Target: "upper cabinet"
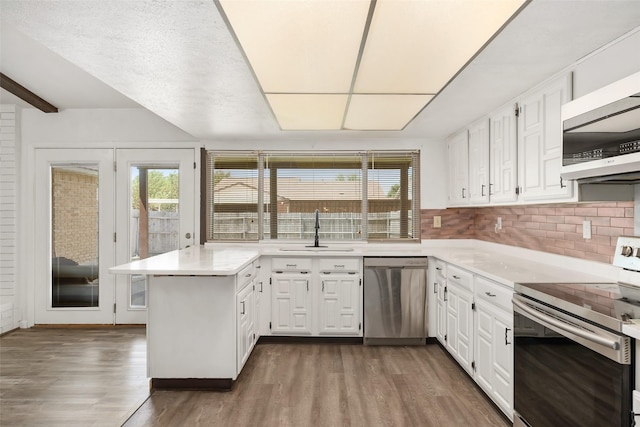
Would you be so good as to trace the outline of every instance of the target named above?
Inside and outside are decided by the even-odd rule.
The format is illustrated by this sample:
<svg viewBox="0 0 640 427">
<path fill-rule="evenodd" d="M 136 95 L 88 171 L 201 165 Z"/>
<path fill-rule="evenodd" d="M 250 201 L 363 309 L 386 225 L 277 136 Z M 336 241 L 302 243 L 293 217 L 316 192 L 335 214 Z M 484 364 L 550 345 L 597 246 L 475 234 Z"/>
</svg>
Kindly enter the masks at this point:
<svg viewBox="0 0 640 427">
<path fill-rule="evenodd" d="M 571 99 L 571 73 L 538 89 L 531 91 L 453 136 L 448 142 L 450 175 L 449 206 L 496 204 L 537 203 L 562 200 L 567 201 L 574 200 L 574 182 L 563 181 L 560 176 L 562 155 L 561 106 Z"/>
<path fill-rule="evenodd" d="M 469 204 L 469 168 L 468 161 L 469 157 L 468 142 L 469 131 L 465 130 L 451 137 L 448 143 L 449 165 L 449 204 L 455 206 Z"/>
<path fill-rule="evenodd" d="M 453 206 L 487 203 L 489 202 L 489 124 L 488 120 L 483 120 L 476 123 L 469 128 L 453 136 L 448 143 L 450 183 L 449 190 L 449 204 Z"/>
<path fill-rule="evenodd" d="M 472 125 L 469 129 L 469 139 L 468 144 L 469 150 L 469 196 L 471 204 L 481 204 L 489 202 L 490 185 L 489 172 L 490 174 L 489 153 L 489 121 L 485 119 Z"/>
<path fill-rule="evenodd" d="M 573 186 L 561 179 L 560 174 L 562 163 L 562 147 L 561 106 L 571 99 L 571 74 L 554 81 L 540 90 L 533 92 L 522 98 L 519 104 L 518 131 L 518 170 L 519 196 L 522 201 L 539 201 L 570 198 L 573 194 Z"/>
<path fill-rule="evenodd" d="M 509 104 L 491 115 L 489 121 L 490 130 L 489 134 L 490 146 L 490 181 L 489 186 L 490 201 L 496 203 L 511 202 L 515 202 L 517 198 L 516 190 L 517 184 L 517 133 L 516 110 L 517 106 L 514 104 Z"/>
</svg>

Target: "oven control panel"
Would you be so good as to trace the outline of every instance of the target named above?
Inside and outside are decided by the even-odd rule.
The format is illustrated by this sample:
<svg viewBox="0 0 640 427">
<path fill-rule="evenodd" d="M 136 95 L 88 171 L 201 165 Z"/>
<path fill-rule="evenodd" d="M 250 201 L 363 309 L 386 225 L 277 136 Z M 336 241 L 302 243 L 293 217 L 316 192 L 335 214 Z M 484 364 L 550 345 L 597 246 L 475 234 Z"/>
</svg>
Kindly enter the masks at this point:
<svg viewBox="0 0 640 427">
<path fill-rule="evenodd" d="M 628 236 L 620 236 L 618 239 L 614 256 L 613 265 L 629 270 L 640 271 L 640 237 Z"/>
</svg>

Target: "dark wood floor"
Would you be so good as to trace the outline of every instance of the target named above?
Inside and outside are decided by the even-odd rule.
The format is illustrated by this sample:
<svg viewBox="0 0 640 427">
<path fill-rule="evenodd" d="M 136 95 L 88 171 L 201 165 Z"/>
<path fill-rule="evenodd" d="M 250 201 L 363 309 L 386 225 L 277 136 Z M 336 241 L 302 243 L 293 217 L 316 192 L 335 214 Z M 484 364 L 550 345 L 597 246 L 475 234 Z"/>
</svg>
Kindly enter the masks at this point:
<svg viewBox="0 0 640 427">
<path fill-rule="evenodd" d="M 149 395 L 149 384 L 146 375 L 146 341 L 144 328 L 118 328 L 92 329 L 54 329 L 34 328 L 15 331 L 0 337 L 0 426 L 109 426 L 120 426 L 140 405 Z"/>
<path fill-rule="evenodd" d="M 400 426 L 475 426 L 507 427 L 511 425 L 437 343 L 418 347 L 376 347 L 357 345 L 316 344 L 258 344 L 231 392 L 156 391 L 125 424 L 126 427 L 151 426 Z"/>
<path fill-rule="evenodd" d="M 14 331 L 0 338 L 0 426 L 7 426 L 139 426 L 441 426 L 506 427 L 510 425 L 454 361 L 436 344 L 417 347 L 378 347 L 357 345 L 317 344 L 258 344 L 231 392 L 158 391 L 149 397 L 146 363 L 145 332 L 143 328 L 61 329 L 33 329 Z"/>
</svg>

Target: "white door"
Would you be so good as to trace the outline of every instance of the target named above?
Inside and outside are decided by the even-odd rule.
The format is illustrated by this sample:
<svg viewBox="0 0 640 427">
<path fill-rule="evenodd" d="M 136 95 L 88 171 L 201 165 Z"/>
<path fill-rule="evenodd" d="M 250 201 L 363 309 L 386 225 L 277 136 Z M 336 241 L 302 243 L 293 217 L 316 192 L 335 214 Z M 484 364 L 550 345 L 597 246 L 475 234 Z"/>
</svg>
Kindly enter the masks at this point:
<svg viewBox="0 0 640 427">
<path fill-rule="evenodd" d="M 561 106 L 571 99 L 571 75 L 570 74 L 553 82 L 541 90 L 531 94 L 521 100 L 521 110 L 518 122 L 518 181 L 521 188 L 520 197 L 524 201 L 535 200 L 549 200 L 572 197 L 573 185 L 561 179 L 560 174 L 562 162 L 562 149 Z"/>
<path fill-rule="evenodd" d="M 486 119 L 476 123 L 469 128 L 468 146 L 469 182 L 469 196 L 471 204 L 480 204 L 489 202 L 489 121 Z"/>
<path fill-rule="evenodd" d="M 505 202 L 514 202 L 517 198 L 516 190 L 517 170 L 517 137 L 515 107 L 511 105 L 503 108 L 492 115 L 490 121 L 490 201 L 498 203 Z"/>
<path fill-rule="evenodd" d="M 360 328 L 359 314 L 360 300 L 360 279 L 357 275 L 341 274 L 321 274 L 319 309 L 319 334 L 343 334 L 358 335 Z"/>
<path fill-rule="evenodd" d="M 272 276 L 272 333 L 296 333 L 311 334 L 310 311 L 310 280 L 309 275 L 294 273 L 281 273 Z"/>
<path fill-rule="evenodd" d="M 194 163 L 195 150 L 191 149 L 117 149 L 116 154 L 117 169 L 116 178 L 116 253 L 115 266 L 193 245 L 195 241 L 195 207 L 194 198 L 196 185 Z M 145 275 L 117 275 L 115 295 L 115 324 L 146 324 L 147 294 L 147 281 Z"/>
<path fill-rule="evenodd" d="M 448 144 L 449 166 L 449 205 L 460 205 L 469 204 L 469 176 L 468 161 L 469 157 L 468 144 L 468 131 L 466 130 L 452 137 Z"/>
<path fill-rule="evenodd" d="M 114 265 L 114 208 L 113 149 L 37 149 L 35 155 L 35 248 L 33 260 L 35 279 L 35 300 L 34 319 L 36 324 L 109 324 L 113 323 L 114 276 L 108 272 L 108 268 Z"/>
</svg>

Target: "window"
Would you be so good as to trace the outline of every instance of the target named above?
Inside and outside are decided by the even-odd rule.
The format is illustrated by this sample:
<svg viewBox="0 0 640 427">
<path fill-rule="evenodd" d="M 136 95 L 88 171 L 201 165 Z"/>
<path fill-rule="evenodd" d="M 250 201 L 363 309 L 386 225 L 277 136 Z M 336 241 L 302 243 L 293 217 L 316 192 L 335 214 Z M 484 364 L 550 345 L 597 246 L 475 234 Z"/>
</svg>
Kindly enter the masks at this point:
<svg viewBox="0 0 640 427">
<path fill-rule="evenodd" d="M 311 241 L 315 233 L 315 216 L 318 211 L 320 228 L 319 233 L 320 239 L 326 241 L 380 240 L 420 240 L 419 213 L 419 181 L 418 152 L 342 152 L 338 153 L 226 152 L 208 151 L 207 156 L 205 204 L 207 210 L 205 227 L 207 241 L 232 240 L 288 240 Z"/>
</svg>

